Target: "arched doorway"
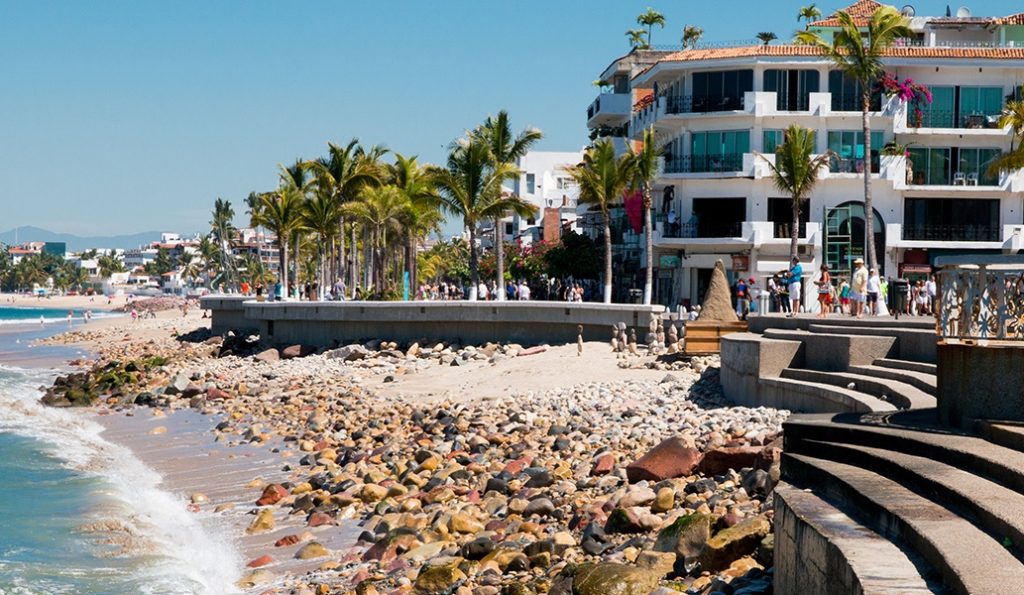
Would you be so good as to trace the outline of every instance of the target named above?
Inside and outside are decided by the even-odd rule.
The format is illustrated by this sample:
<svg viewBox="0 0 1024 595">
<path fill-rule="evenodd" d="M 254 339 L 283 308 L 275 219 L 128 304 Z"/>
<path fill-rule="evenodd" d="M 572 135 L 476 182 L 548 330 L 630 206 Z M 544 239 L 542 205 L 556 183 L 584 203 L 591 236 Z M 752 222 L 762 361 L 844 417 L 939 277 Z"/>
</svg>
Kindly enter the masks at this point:
<svg viewBox="0 0 1024 595">
<path fill-rule="evenodd" d="M 849 201 L 830 209 L 826 209 L 824 221 L 824 248 L 825 260 L 834 274 L 849 274 L 852 268 L 852 262 L 858 257 L 866 260 L 866 220 L 863 202 Z M 876 258 L 880 268 L 879 274 L 884 276 L 885 224 L 877 209 L 873 209 L 873 227 Z"/>
</svg>

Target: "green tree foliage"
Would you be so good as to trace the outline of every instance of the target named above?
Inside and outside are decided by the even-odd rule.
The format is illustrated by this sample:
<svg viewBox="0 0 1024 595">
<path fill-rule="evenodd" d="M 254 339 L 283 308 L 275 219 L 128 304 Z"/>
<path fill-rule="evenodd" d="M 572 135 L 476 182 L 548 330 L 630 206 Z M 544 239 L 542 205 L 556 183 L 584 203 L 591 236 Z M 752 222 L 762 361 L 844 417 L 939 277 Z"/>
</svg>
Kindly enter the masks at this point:
<svg viewBox="0 0 1024 595">
<path fill-rule="evenodd" d="M 563 235 L 559 243 L 547 249 L 543 255 L 548 275 L 553 278 L 597 279 L 600 275 L 602 260 L 600 248 L 595 241 L 585 235 L 570 231 Z"/>
</svg>

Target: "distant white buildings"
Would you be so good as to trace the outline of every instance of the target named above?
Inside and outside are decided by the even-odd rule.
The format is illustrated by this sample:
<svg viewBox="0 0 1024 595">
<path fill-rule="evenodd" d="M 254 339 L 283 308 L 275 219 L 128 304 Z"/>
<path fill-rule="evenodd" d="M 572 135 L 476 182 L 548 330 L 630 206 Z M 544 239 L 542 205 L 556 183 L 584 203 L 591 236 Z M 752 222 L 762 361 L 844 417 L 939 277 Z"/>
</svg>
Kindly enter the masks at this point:
<svg viewBox="0 0 1024 595">
<path fill-rule="evenodd" d="M 502 221 L 505 241 L 521 240 L 525 245 L 540 240 L 557 241 L 563 228 L 575 228 L 577 217 L 578 188 L 565 168 L 581 163 L 583 156 L 582 151 L 559 152 L 545 151 L 531 151 L 516 163 L 522 173 L 507 190 L 515 194 L 535 206 L 535 214 L 531 217 L 510 216 Z"/>
</svg>

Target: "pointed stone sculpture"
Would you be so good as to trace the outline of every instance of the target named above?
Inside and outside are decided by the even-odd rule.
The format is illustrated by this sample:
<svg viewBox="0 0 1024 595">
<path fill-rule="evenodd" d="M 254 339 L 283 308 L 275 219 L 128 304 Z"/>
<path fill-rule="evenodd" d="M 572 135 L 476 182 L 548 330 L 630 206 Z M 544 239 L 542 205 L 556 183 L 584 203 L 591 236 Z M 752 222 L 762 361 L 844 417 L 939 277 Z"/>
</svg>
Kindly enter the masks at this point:
<svg viewBox="0 0 1024 595">
<path fill-rule="evenodd" d="M 724 263 L 718 259 L 712 273 L 710 283 L 707 291 L 697 321 L 702 322 L 735 322 L 739 320 L 732 303 L 730 288 L 725 273 Z"/>
<path fill-rule="evenodd" d="M 578 334 L 577 339 L 578 357 L 581 357 L 583 352 L 583 326 L 578 324 L 577 329 Z"/>
<path fill-rule="evenodd" d="M 631 328 L 629 335 L 629 342 L 628 346 L 629 352 L 633 355 L 638 355 L 637 348 L 637 340 L 636 333 L 635 329 Z"/>
</svg>

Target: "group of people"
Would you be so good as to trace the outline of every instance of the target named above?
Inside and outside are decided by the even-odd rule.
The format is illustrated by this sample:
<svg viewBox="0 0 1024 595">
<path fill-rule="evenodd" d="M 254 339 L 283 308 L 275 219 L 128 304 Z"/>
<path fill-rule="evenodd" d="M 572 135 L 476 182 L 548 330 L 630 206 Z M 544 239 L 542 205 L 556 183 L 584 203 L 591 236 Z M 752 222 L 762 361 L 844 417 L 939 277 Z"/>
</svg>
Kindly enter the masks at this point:
<svg viewBox="0 0 1024 595">
<path fill-rule="evenodd" d="M 853 263 L 854 269 L 850 279 L 833 277 L 827 264 L 820 266 L 820 275 L 813 281 L 819 306 L 818 317 L 823 318 L 834 313 L 843 314 L 858 318 L 890 314 L 895 315 L 932 315 L 935 311 L 937 284 L 934 276 L 912 282 L 902 279 L 885 279 L 876 269 L 866 267 L 862 258 L 856 258 Z M 774 274 L 767 282 L 767 290 L 770 296 L 772 310 L 790 316 L 800 312 L 803 271 L 798 258 L 792 258 L 790 269 Z M 758 287 L 755 278 L 739 279 L 733 287 L 737 314 L 745 320 L 750 311 L 752 303 L 756 304 L 762 290 Z"/>
</svg>

